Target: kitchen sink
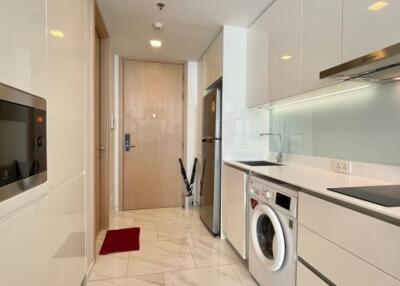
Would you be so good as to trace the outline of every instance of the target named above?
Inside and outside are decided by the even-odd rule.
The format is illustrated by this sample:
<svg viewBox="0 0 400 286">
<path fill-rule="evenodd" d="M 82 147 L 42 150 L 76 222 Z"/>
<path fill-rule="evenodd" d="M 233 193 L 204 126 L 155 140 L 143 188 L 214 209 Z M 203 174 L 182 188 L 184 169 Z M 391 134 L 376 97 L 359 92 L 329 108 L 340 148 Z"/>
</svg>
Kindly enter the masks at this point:
<svg viewBox="0 0 400 286">
<path fill-rule="evenodd" d="M 238 161 L 238 163 L 239 163 L 251 166 L 281 166 L 281 164 L 267 161 Z"/>
</svg>

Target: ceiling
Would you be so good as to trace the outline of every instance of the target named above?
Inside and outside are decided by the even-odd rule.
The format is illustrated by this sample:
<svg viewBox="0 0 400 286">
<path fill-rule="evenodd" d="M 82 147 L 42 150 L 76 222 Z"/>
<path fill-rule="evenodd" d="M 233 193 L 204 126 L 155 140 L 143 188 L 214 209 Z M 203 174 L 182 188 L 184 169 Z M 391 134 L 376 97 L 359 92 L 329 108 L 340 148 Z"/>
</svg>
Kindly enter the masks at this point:
<svg viewBox="0 0 400 286">
<path fill-rule="evenodd" d="M 148 60 L 176 61 L 197 60 L 217 35 L 224 24 L 242 27 L 248 27 L 259 14 L 267 7 L 272 0 L 143 0 L 97 0 L 101 12 L 110 35 L 111 45 L 113 52 L 129 58 Z M 163 40 L 163 46 L 159 49 L 152 48 L 149 44 L 149 40 L 154 38 Z M 161 32 L 155 32 L 152 24 L 157 21 L 161 22 L 165 25 Z M 167 5 L 161 12 L 156 5 L 159 1 Z"/>
</svg>

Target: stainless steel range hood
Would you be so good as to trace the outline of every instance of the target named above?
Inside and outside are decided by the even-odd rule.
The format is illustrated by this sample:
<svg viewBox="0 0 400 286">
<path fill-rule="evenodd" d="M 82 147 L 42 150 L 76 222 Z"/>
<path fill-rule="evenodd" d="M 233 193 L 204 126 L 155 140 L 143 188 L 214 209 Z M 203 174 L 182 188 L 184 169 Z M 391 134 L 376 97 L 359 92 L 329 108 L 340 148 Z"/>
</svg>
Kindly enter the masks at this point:
<svg viewBox="0 0 400 286">
<path fill-rule="evenodd" d="M 343 80 L 350 80 L 355 79 L 368 81 L 376 83 L 384 83 L 396 80 L 400 80 L 400 43 L 396 44 L 374 52 L 364 56 L 339 65 L 320 72 L 320 78 L 335 78 Z"/>
</svg>

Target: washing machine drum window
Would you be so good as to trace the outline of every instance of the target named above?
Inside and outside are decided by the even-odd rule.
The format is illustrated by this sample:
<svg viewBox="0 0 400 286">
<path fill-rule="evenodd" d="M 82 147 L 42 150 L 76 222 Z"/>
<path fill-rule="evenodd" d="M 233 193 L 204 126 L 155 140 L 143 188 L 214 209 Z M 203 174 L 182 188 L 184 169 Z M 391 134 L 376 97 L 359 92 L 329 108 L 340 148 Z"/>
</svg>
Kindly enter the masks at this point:
<svg viewBox="0 0 400 286">
<path fill-rule="evenodd" d="M 274 246 L 275 232 L 274 227 L 271 221 L 267 215 L 263 214 L 258 218 L 257 225 L 257 237 L 260 248 L 263 254 L 269 259 L 274 259 Z"/>
<path fill-rule="evenodd" d="M 285 241 L 282 227 L 276 214 L 268 205 L 258 205 L 255 209 L 253 214 L 251 226 L 251 233 L 254 250 L 258 258 L 269 271 L 278 271 L 283 265 L 285 254 Z"/>
</svg>

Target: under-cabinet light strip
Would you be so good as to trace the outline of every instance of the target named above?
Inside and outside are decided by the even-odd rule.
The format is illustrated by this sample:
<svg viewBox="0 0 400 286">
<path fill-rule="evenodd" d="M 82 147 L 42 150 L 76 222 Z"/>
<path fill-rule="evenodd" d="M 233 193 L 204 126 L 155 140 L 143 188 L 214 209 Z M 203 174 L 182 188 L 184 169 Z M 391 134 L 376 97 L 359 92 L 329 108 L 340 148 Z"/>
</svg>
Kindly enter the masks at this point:
<svg viewBox="0 0 400 286">
<path fill-rule="evenodd" d="M 338 95 L 345 93 L 346 93 L 363 89 L 370 87 L 372 86 L 368 84 L 369 85 L 365 85 L 358 87 L 344 90 L 330 93 L 322 95 L 309 98 L 307 98 L 291 102 L 279 104 L 279 103 L 275 105 L 272 102 L 272 105 L 268 108 L 272 109 L 275 109 L 284 107 L 296 104 L 302 103 L 319 99 L 331 96 Z"/>
</svg>

